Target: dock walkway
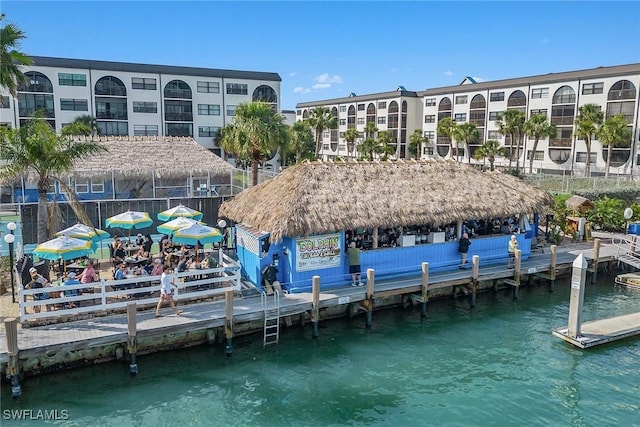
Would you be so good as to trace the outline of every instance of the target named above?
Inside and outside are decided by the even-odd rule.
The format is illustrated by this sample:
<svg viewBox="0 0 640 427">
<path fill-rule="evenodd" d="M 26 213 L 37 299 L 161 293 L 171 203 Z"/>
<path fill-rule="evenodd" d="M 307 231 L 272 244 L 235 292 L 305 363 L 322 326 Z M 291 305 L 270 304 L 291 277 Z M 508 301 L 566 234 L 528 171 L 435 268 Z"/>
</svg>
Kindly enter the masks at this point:
<svg viewBox="0 0 640 427">
<path fill-rule="evenodd" d="M 112 344 L 127 343 L 127 314 L 117 314 L 110 316 L 18 329 L 18 342 L 21 358 L 43 356 L 50 352 L 69 351 Z M 138 338 L 224 327 L 226 311 L 225 300 L 183 305 L 179 305 L 184 312 L 179 316 L 171 314 L 156 319 L 153 310 L 137 312 Z M 264 319 L 264 309 L 260 295 L 235 298 L 233 309 L 235 323 Z M 407 294 L 420 291 L 421 275 L 409 278 L 388 280 L 375 280 L 375 296 Z M 365 300 L 366 287 L 346 287 L 320 293 L 320 308 L 356 302 Z M 312 293 L 300 293 L 287 295 L 280 299 L 280 316 L 284 317 L 309 312 L 312 308 Z M 430 274 L 428 290 L 469 283 L 472 270 L 456 270 Z M 570 268 L 575 258 L 581 251 L 588 260 L 593 256 L 593 244 L 584 244 L 557 248 L 557 269 Z M 522 262 L 521 275 L 540 273 L 550 270 L 550 253 L 531 254 L 528 260 Z M 513 278 L 514 272 L 501 265 L 480 266 L 479 281 Z M 601 245 L 599 258 L 601 262 L 612 261 L 615 255 L 615 249 L 606 243 Z M 0 362 L 6 363 L 8 358 L 5 327 L 0 327 Z M 170 309 L 165 307 L 162 312 L 171 313 Z"/>
</svg>

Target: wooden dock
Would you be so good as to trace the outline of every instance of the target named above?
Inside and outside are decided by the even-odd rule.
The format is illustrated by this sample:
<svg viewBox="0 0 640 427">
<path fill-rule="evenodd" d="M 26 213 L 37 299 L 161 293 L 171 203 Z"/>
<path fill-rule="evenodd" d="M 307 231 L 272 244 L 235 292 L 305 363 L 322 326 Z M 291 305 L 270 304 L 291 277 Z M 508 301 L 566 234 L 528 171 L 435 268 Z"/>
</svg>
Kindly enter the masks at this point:
<svg viewBox="0 0 640 427">
<path fill-rule="evenodd" d="M 72 354 L 81 359 L 90 349 L 104 348 L 103 361 L 118 358 L 114 353 L 126 351 L 128 336 L 127 314 L 117 314 L 108 316 L 42 326 L 18 328 L 19 359 L 25 371 L 44 358 L 52 364 L 64 364 Z M 138 311 L 137 316 L 137 342 L 152 341 L 160 348 L 176 348 L 181 346 L 180 338 L 192 336 L 189 346 L 201 342 L 221 342 L 224 338 L 226 315 L 226 305 L 224 300 L 219 300 L 179 306 L 185 312 L 180 316 L 172 315 L 156 318 L 153 311 Z M 233 300 L 233 322 L 240 327 L 240 333 L 257 333 L 262 331 L 261 323 L 265 316 L 265 308 L 260 295 L 239 297 Z M 319 307 L 327 311 L 334 310 L 333 317 L 346 313 L 348 305 L 359 306 L 367 299 L 366 287 L 345 287 L 320 293 Z M 375 281 L 375 293 L 376 305 L 385 298 L 410 295 L 420 298 L 422 278 L 419 274 L 409 278 Z M 293 319 L 303 323 L 309 321 L 313 302 L 312 292 L 284 295 L 280 300 L 280 316 L 284 324 L 291 324 Z M 429 274 L 428 291 L 453 289 L 457 286 L 470 284 L 472 280 L 472 270 L 453 270 Z M 551 271 L 551 258 L 549 253 L 531 255 L 526 261 L 521 262 L 520 276 L 545 274 Z M 514 270 L 506 269 L 504 264 L 483 266 L 480 259 L 478 282 L 508 281 L 514 278 Z M 593 250 L 584 245 L 563 252 L 558 251 L 556 259 L 556 271 L 570 268 L 577 254 L 583 252 L 588 259 Z M 6 331 L 0 327 L 0 363 L 6 364 L 9 359 Z M 600 265 L 613 260 L 614 250 L 605 245 L 600 250 L 599 257 Z M 101 361 L 93 354 L 94 362 Z M 164 313 L 171 313 L 166 307 Z"/>
<path fill-rule="evenodd" d="M 631 314 L 605 319 L 582 323 L 580 336 L 576 337 L 572 337 L 568 335 L 568 328 L 557 328 L 552 331 L 553 335 L 581 348 L 588 348 L 640 334 L 640 313 L 633 313 Z"/>
</svg>

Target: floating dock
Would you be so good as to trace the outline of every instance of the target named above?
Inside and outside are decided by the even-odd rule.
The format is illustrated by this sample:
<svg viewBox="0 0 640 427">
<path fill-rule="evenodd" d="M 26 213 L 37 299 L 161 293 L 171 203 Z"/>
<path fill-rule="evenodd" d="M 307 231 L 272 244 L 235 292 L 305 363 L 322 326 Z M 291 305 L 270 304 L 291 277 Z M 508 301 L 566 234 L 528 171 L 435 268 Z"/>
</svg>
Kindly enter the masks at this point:
<svg viewBox="0 0 640 427">
<path fill-rule="evenodd" d="M 582 323 L 579 337 L 572 337 L 568 335 L 568 327 L 554 329 L 552 332 L 554 336 L 558 337 L 569 343 L 581 348 L 588 348 L 640 334 L 640 312 L 626 315 L 605 319 Z"/>
<path fill-rule="evenodd" d="M 616 276 L 615 280 L 615 284 L 627 286 L 633 288 L 640 289 L 640 274 L 636 273 L 627 273 Z"/>
</svg>

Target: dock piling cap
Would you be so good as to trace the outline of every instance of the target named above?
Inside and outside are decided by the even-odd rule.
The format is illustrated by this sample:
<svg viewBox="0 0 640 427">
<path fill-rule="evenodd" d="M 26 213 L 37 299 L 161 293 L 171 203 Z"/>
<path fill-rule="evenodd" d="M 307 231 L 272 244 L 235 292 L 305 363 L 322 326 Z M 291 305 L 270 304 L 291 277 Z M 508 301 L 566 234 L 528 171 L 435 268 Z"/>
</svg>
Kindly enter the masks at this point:
<svg viewBox="0 0 640 427">
<path fill-rule="evenodd" d="M 583 254 L 581 252 L 576 258 L 572 264 L 573 269 L 574 268 L 579 268 L 586 269 L 587 267 L 587 263 Z"/>
</svg>

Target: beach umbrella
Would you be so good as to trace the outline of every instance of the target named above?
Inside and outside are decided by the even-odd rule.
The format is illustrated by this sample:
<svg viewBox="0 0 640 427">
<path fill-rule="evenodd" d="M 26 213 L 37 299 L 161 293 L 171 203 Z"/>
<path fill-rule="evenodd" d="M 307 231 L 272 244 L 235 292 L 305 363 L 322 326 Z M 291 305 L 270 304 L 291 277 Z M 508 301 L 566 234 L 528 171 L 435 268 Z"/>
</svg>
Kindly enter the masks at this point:
<svg viewBox="0 0 640 427">
<path fill-rule="evenodd" d="M 95 251 L 94 241 L 74 238 L 63 235 L 38 245 L 34 251 L 33 254 L 38 257 L 54 261 L 61 260 L 68 260 L 86 256 Z"/>
<path fill-rule="evenodd" d="M 78 223 L 54 234 L 57 236 L 66 236 L 79 239 L 86 240 L 91 240 L 95 242 L 98 242 L 110 237 L 109 233 L 103 230 L 91 227 L 81 223 Z"/>
<path fill-rule="evenodd" d="M 175 231 L 189 226 L 193 224 L 197 224 L 199 222 L 192 219 L 181 217 L 172 220 L 164 224 L 160 225 L 156 227 L 159 233 L 170 235 Z"/>
<path fill-rule="evenodd" d="M 213 227 L 198 223 L 195 223 L 191 225 L 173 232 L 173 241 L 176 243 L 191 245 L 202 244 L 218 242 L 222 241 L 222 235 L 218 229 Z"/>
<path fill-rule="evenodd" d="M 106 227 L 115 228 L 121 228 L 129 230 L 134 229 L 139 229 L 148 227 L 152 225 L 153 221 L 147 212 L 132 211 L 129 211 L 116 215 L 106 219 Z"/>
<path fill-rule="evenodd" d="M 157 219 L 164 221 L 168 221 L 173 219 L 182 217 L 187 218 L 191 218 L 195 220 L 201 220 L 204 215 L 200 212 L 180 204 L 175 207 L 164 211 L 157 214 Z"/>
</svg>

